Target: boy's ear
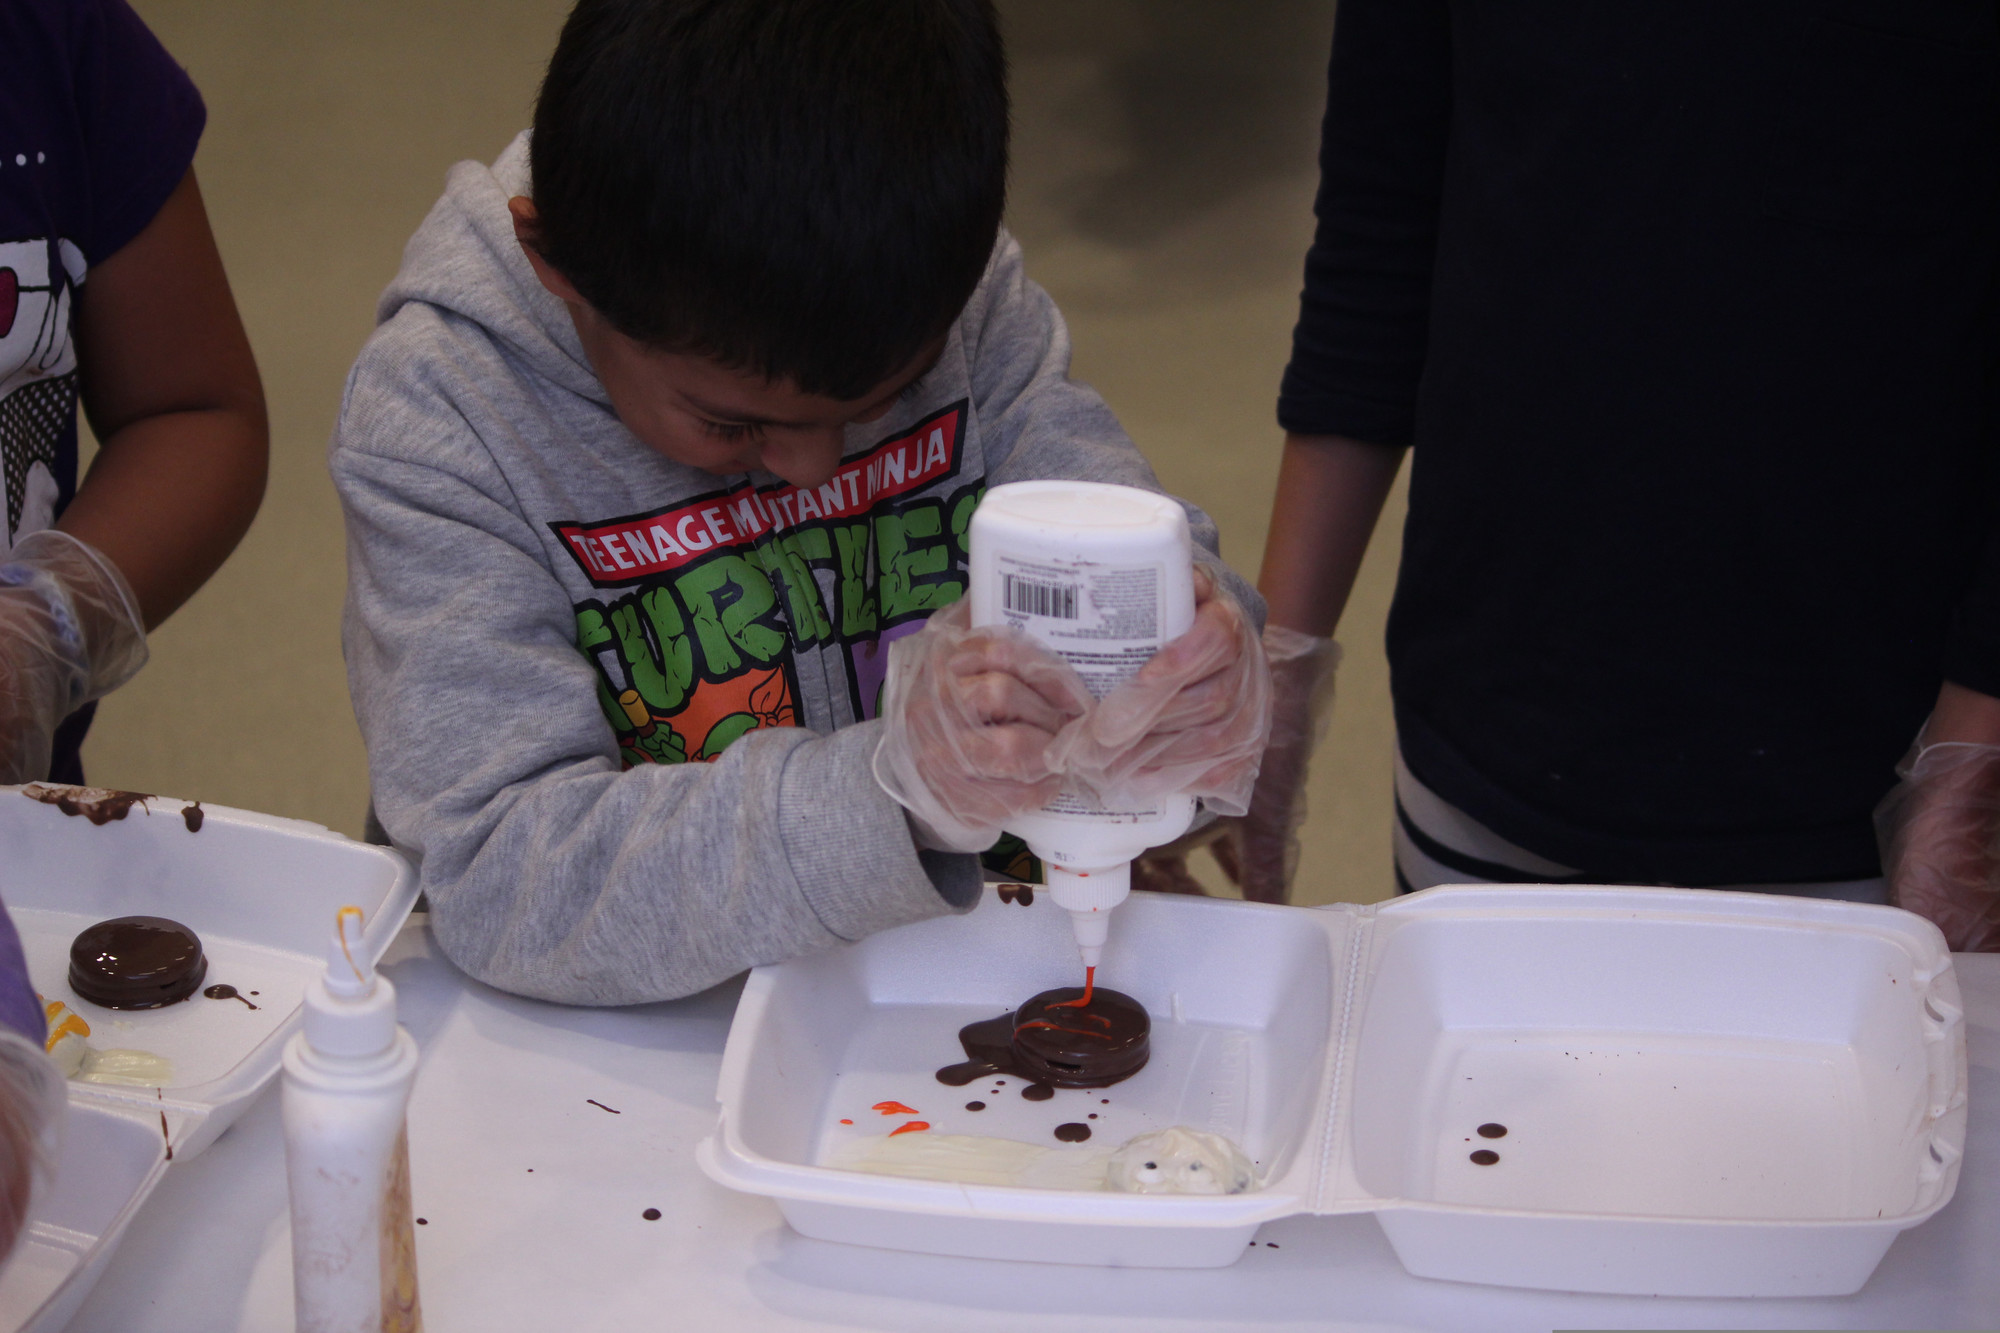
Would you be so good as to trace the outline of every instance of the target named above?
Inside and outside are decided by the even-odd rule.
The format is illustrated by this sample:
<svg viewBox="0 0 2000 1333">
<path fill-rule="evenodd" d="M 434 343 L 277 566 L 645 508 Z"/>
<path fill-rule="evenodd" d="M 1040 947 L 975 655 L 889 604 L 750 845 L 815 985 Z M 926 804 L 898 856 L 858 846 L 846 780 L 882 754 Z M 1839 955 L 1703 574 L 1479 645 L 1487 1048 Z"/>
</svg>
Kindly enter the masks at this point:
<svg viewBox="0 0 2000 1333">
<path fill-rule="evenodd" d="M 573 285 L 544 258 L 537 247 L 538 231 L 538 216 L 532 200 L 524 196 L 514 196 L 508 204 L 516 238 L 541 284 L 553 295 L 568 304 L 586 304 Z"/>
</svg>

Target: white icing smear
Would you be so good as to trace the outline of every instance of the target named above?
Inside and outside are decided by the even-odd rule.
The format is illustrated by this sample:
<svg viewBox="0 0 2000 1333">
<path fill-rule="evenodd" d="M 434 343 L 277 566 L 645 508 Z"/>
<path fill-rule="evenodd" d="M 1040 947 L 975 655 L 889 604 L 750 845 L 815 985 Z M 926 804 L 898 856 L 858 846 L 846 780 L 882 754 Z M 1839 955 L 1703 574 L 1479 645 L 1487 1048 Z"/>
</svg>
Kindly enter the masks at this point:
<svg viewBox="0 0 2000 1333">
<path fill-rule="evenodd" d="M 69 1077 L 78 1082 L 139 1087 L 164 1087 L 172 1082 L 175 1068 L 170 1060 L 148 1051 L 116 1048 L 99 1050 L 92 1048 L 85 1051 L 78 1071 Z"/>
<path fill-rule="evenodd" d="M 1155 1194 L 1215 1195 L 1241 1193 L 1255 1187 L 1255 1170 L 1248 1159 L 1229 1139 L 1182 1126 L 1136 1136 L 1114 1150 L 1035 1145 L 1004 1138 L 919 1132 L 857 1138 L 844 1144 L 829 1164 L 845 1170 L 957 1183 L 1077 1191 L 1116 1191 Z"/>
</svg>

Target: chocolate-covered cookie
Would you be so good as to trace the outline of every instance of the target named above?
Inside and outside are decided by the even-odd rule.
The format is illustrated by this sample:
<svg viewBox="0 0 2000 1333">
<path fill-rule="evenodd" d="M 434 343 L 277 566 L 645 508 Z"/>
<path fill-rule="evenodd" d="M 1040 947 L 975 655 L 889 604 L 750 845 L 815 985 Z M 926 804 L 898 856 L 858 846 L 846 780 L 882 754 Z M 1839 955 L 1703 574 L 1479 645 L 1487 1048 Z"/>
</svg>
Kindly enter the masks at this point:
<svg viewBox="0 0 2000 1333">
<path fill-rule="evenodd" d="M 99 922 L 82 931 L 71 944 L 68 983 L 79 997 L 104 1007 L 129 1010 L 157 1008 L 186 999 L 201 986 L 207 967 L 201 941 L 190 928 L 170 919 L 148 916 L 130 916 Z"/>
<path fill-rule="evenodd" d="M 1143 1069 L 1150 1055 L 1150 1019 L 1142 1005 L 1123 993 L 1096 986 L 1087 1006 L 1074 1003 L 1085 995 L 1084 988 L 1068 987 L 1044 991 L 1023 1004 L 1014 1015 L 1012 1051 L 1016 1064 L 1027 1077 L 1058 1087 L 1081 1088 L 1108 1086 Z"/>
</svg>

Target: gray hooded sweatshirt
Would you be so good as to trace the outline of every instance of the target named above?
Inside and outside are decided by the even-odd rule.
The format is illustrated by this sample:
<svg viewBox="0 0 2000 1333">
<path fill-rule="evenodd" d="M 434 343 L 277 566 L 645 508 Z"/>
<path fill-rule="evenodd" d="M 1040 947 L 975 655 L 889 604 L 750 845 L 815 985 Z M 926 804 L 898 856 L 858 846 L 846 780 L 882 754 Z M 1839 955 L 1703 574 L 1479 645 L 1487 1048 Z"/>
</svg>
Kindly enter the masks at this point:
<svg viewBox="0 0 2000 1333">
<path fill-rule="evenodd" d="M 438 943 L 469 974 L 508 991 L 569 1003 L 623 1004 L 688 995 L 739 971 L 971 905 L 981 876 L 976 858 L 919 850 L 903 813 L 870 774 L 887 646 L 964 590 L 966 520 L 986 485 L 1028 478 L 1078 478 L 1160 489 L 1153 474 L 1097 394 L 1068 378 L 1068 333 L 1050 298 L 1024 276 L 1018 244 L 1003 234 L 935 369 L 882 421 L 847 428 L 842 468 L 824 486 L 798 488 L 765 473 L 716 475 L 678 464 L 647 448 L 622 425 L 582 350 L 566 308 L 538 284 L 514 237 L 506 200 L 530 192 L 525 133 L 490 167 L 462 162 L 410 244 L 347 386 L 330 462 L 347 521 L 349 578 L 343 642 L 379 819 L 396 844 L 419 858 Z M 1197 543 L 1214 552 L 1214 524 L 1190 507 Z"/>
</svg>

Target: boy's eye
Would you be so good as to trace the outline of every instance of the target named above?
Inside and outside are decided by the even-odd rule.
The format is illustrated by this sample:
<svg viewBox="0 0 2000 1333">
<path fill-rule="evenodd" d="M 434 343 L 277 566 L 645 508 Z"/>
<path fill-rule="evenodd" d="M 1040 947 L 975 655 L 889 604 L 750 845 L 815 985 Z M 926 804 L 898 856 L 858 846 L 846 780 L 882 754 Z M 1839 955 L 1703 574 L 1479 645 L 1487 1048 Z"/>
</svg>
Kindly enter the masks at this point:
<svg viewBox="0 0 2000 1333">
<path fill-rule="evenodd" d="M 762 427 L 754 424 L 718 422 L 706 419 L 700 419 L 701 428 L 708 435 L 728 441 L 741 441 L 761 434 Z"/>
</svg>

